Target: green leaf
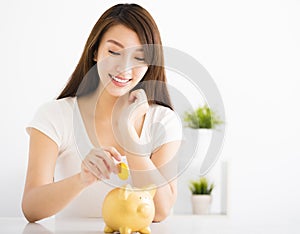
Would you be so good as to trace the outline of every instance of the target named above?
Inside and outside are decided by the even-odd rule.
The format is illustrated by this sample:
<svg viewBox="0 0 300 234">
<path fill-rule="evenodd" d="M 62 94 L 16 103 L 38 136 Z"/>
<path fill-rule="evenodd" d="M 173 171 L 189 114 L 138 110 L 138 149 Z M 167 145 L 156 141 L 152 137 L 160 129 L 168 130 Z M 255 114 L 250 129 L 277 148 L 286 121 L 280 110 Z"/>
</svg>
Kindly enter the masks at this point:
<svg viewBox="0 0 300 234">
<path fill-rule="evenodd" d="M 204 107 L 199 107 L 195 110 L 191 111 L 186 111 L 184 114 L 183 120 L 187 123 L 187 127 L 194 128 L 205 128 L 210 129 L 214 128 L 218 125 L 222 124 L 224 122 L 206 105 L 202 106 Z"/>
<path fill-rule="evenodd" d="M 214 188 L 214 184 L 213 183 L 209 183 L 206 177 L 200 177 L 199 180 L 194 180 L 190 181 L 189 187 L 192 194 L 207 194 L 210 195 Z"/>
</svg>

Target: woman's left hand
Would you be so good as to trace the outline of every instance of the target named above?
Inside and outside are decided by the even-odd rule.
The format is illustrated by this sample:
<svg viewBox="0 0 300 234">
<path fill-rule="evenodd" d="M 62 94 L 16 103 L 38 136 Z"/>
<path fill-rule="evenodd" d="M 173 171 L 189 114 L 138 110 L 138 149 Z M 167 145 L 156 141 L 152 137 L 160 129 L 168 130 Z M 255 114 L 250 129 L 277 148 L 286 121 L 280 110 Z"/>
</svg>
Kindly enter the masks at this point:
<svg viewBox="0 0 300 234">
<path fill-rule="evenodd" d="M 128 118 L 128 124 L 134 126 L 134 125 L 138 119 L 142 118 L 146 113 L 148 111 L 149 107 L 147 96 L 144 90 L 143 89 L 139 89 L 131 92 L 128 100 L 129 104 L 126 115 L 128 116 L 124 116 L 122 117 Z"/>
<path fill-rule="evenodd" d="M 139 137 L 135 127 L 136 122 L 138 121 L 145 115 L 149 108 L 148 100 L 145 92 L 142 88 L 137 90 L 133 91 L 129 94 L 127 105 L 123 106 L 121 113 L 118 120 L 118 128 L 117 139 L 122 147 L 127 149 L 132 152 L 139 152 L 142 145 Z"/>
</svg>

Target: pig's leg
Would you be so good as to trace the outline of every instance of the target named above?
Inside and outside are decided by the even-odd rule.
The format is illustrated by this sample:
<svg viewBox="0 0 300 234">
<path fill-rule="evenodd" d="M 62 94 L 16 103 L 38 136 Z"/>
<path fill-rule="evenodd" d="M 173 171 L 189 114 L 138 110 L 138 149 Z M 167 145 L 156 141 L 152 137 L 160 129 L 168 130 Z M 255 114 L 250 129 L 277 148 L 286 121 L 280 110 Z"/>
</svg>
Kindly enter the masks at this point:
<svg viewBox="0 0 300 234">
<path fill-rule="evenodd" d="M 139 232 L 142 234 L 150 234 L 151 232 L 151 231 L 150 227 L 146 227 L 146 228 L 140 230 Z"/>
<path fill-rule="evenodd" d="M 131 228 L 125 227 L 120 227 L 119 230 L 120 234 L 131 234 L 132 231 Z"/>
<path fill-rule="evenodd" d="M 114 230 L 106 225 L 104 229 L 104 232 L 107 233 L 113 233 L 114 231 Z"/>
</svg>

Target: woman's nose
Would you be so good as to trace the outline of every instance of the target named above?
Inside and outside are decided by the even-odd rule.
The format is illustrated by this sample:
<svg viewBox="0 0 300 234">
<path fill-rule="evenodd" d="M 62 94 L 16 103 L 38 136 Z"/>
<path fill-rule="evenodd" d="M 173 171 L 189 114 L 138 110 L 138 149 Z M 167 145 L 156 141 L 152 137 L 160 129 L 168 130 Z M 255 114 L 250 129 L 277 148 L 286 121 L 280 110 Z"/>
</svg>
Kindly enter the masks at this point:
<svg viewBox="0 0 300 234">
<path fill-rule="evenodd" d="M 130 73 L 131 75 L 131 71 L 134 65 L 132 59 L 131 60 L 130 56 L 124 56 L 119 62 L 117 65 L 116 69 L 118 73 L 127 73 L 125 74 Z"/>
</svg>

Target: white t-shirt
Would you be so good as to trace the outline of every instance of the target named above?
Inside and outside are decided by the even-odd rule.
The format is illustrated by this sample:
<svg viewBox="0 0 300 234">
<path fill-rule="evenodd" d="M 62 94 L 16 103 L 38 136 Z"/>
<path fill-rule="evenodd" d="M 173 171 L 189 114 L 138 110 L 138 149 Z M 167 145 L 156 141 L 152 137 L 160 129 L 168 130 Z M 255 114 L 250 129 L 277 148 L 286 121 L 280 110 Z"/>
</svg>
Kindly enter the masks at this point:
<svg viewBox="0 0 300 234">
<path fill-rule="evenodd" d="M 30 129 L 34 128 L 42 132 L 54 141 L 57 145 L 59 149 L 59 153 L 56 164 L 54 180 L 58 181 L 80 172 L 82 160 L 84 157 L 93 147 L 88 137 L 82 120 L 76 98 L 70 97 L 51 101 L 41 106 L 37 111 L 33 119 L 25 128 L 30 136 Z M 181 120 L 175 112 L 166 107 L 159 105 L 151 105 L 145 117 L 144 123 L 141 134 L 140 139 L 145 142 L 151 142 L 151 152 L 153 152 L 160 146 L 166 143 L 182 139 L 182 127 Z M 114 188 L 110 183 L 96 182 L 84 190 L 61 211 L 56 215 L 60 217 L 101 217 L 102 203 L 107 193 Z M 123 185 L 126 181 L 120 181 Z"/>
</svg>

